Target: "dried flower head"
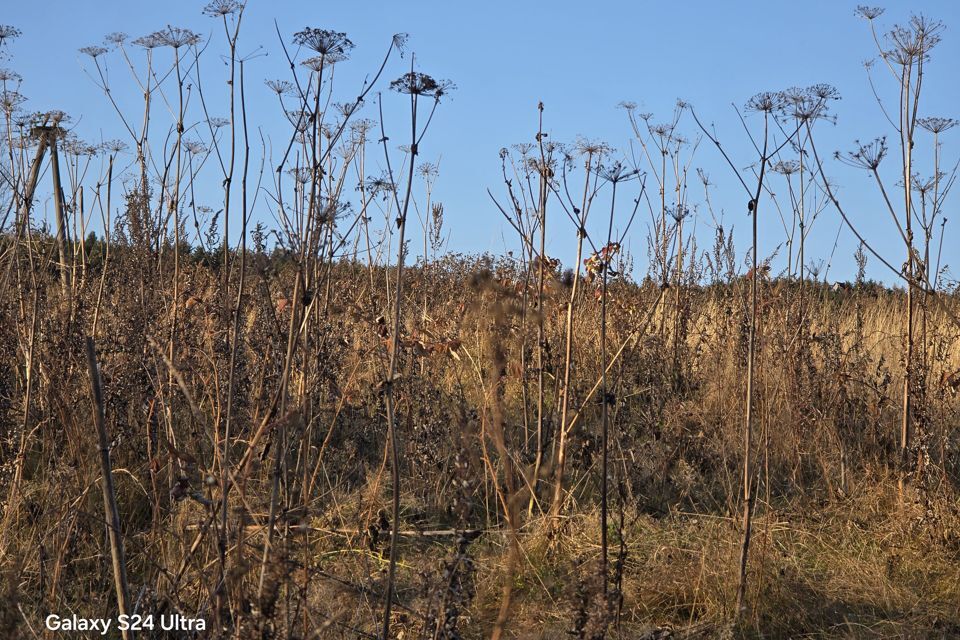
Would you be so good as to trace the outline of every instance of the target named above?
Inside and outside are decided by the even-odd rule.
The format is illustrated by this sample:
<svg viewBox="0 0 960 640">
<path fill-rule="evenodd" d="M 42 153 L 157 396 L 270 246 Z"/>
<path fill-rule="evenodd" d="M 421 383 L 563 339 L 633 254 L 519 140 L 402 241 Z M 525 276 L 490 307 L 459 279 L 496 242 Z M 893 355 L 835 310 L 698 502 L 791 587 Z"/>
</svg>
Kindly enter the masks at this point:
<svg viewBox="0 0 960 640">
<path fill-rule="evenodd" d="M 187 152 L 192 155 L 202 155 L 206 153 L 208 149 L 206 145 L 200 141 L 196 140 L 184 140 L 183 145 Z"/>
<path fill-rule="evenodd" d="M 839 99 L 839 92 L 829 84 L 819 84 L 804 88 L 793 87 L 782 92 L 779 110 L 782 115 L 801 121 L 807 121 L 824 118 L 830 119 L 828 113 L 830 101 Z"/>
<path fill-rule="evenodd" d="M 629 169 L 620 161 L 616 161 L 609 165 L 600 165 L 597 170 L 597 174 L 601 179 L 614 184 L 634 179 L 639 176 L 639 170 L 635 169 Z"/>
<path fill-rule="evenodd" d="M 942 22 L 931 20 L 923 16 L 913 16 L 907 26 L 895 25 L 887 35 L 887 40 L 890 45 L 889 49 L 883 52 L 883 56 L 901 66 L 910 66 L 922 60 L 926 60 L 930 51 L 940 42 L 943 26 Z"/>
<path fill-rule="evenodd" d="M 331 30 L 306 27 L 305 29 L 294 34 L 294 43 L 312 50 L 321 56 L 332 57 L 337 57 L 342 60 L 346 58 L 355 45 L 344 33 Z"/>
<path fill-rule="evenodd" d="M 678 223 L 685 219 L 690 213 L 689 207 L 682 203 L 677 204 L 668 208 L 668 214 Z"/>
<path fill-rule="evenodd" d="M 89 144 L 72 135 L 70 135 L 64 138 L 61 148 L 65 154 L 78 157 L 91 157 L 99 154 L 99 147 L 94 145 Z"/>
<path fill-rule="evenodd" d="M 305 185 L 311 181 L 312 173 L 309 168 L 303 167 L 296 167 L 288 170 L 287 172 L 298 184 Z"/>
<path fill-rule="evenodd" d="M 318 72 L 322 71 L 324 67 L 329 67 L 345 60 L 347 56 L 343 54 L 332 53 L 327 55 L 314 56 L 306 59 L 301 62 L 302 66 L 314 72 Z"/>
<path fill-rule="evenodd" d="M 244 9 L 245 3 L 237 0 L 213 0 L 206 5 L 202 12 L 205 15 L 216 18 L 239 13 Z"/>
<path fill-rule="evenodd" d="M 821 100 L 839 100 L 840 96 L 839 91 L 831 85 L 826 83 L 818 83 L 808 88 L 808 91 L 814 96 Z"/>
<path fill-rule="evenodd" d="M 782 108 L 785 102 L 785 98 L 783 92 L 774 92 L 766 91 L 757 94 L 748 100 L 745 106 L 746 110 L 765 113 L 772 113 Z"/>
<path fill-rule="evenodd" d="M 794 160 L 781 160 L 771 165 L 770 168 L 773 172 L 788 176 L 799 171 L 799 163 Z"/>
<path fill-rule="evenodd" d="M 863 144 L 859 140 L 855 141 L 857 148 L 855 151 L 844 153 L 836 152 L 833 157 L 851 166 L 872 170 L 876 170 L 886 154 L 888 149 L 885 137 L 880 137 L 867 144 Z"/>
<path fill-rule="evenodd" d="M 353 208 L 350 202 L 324 196 L 322 196 L 316 203 L 317 212 L 321 223 L 333 223 L 346 212 Z"/>
<path fill-rule="evenodd" d="M 859 5 L 855 11 L 855 15 L 868 20 L 873 20 L 875 19 L 884 13 L 884 9 L 879 7 L 874 7 L 863 5 Z"/>
<path fill-rule="evenodd" d="M 19 129 L 26 129 L 36 125 L 35 114 L 18 111 L 13 115 L 12 124 Z"/>
<path fill-rule="evenodd" d="M 941 182 L 945 175 L 943 172 L 938 172 L 936 175 L 925 178 L 921 178 L 919 174 L 914 173 L 911 177 L 911 188 L 923 197 L 924 197 L 935 189 Z"/>
<path fill-rule="evenodd" d="M 132 41 L 132 44 L 148 50 L 163 46 L 163 42 L 160 37 L 159 32 L 155 32 L 138 38 Z"/>
<path fill-rule="evenodd" d="M 925 118 L 918 119 L 917 123 L 924 129 L 934 134 L 938 134 L 950 129 L 960 123 L 956 120 L 951 118 L 933 117 L 927 117 Z"/>
<path fill-rule="evenodd" d="M 368 177 L 364 184 L 364 188 L 369 192 L 371 196 L 381 195 L 385 201 L 396 189 L 395 185 L 388 175 L 384 174 L 378 177 Z"/>
<path fill-rule="evenodd" d="M 220 117 L 211 117 L 208 121 L 209 126 L 214 129 L 218 129 L 226 126 L 230 124 L 230 120 L 228 118 Z"/>
<path fill-rule="evenodd" d="M 101 148 L 105 151 L 112 154 L 120 153 L 126 150 L 128 146 L 125 142 L 114 139 L 101 143 Z"/>
<path fill-rule="evenodd" d="M 582 155 L 595 156 L 600 156 L 608 154 L 612 152 L 613 148 L 605 142 L 599 141 L 592 141 L 582 137 L 578 137 L 574 145 L 576 152 Z"/>
<path fill-rule="evenodd" d="M 333 122 L 328 122 L 320 126 L 319 131 L 322 136 L 328 141 L 332 141 L 334 137 L 338 134 L 341 125 L 335 121 Z"/>
<path fill-rule="evenodd" d="M 427 96 L 433 97 L 438 100 L 444 95 L 456 87 L 450 80 L 437 80 L 427 74 L 419 72 L 412 71 L 406 73 L 399 78 L 390 83 L 390 88 L 400 93 L 412 95 Z"/>
<path fill-rule="evenodd" d="M 647 125 L 650 133 L 662 139 L 670 138 L 675 128 L 672 123 L 659 123 L 661 124 Z"/>
<path fill-rule="evenodd" d="M 107 53 L 108 49 L 101 46 L 94 45 L 92 46 L 87 46 L 80 49 L 79 48 L 79 52 L 90 57 L 94 59 L 106 53 Z"/>
<path fill-rule="evenodd" d="M 168 26 L 165 28 L 155 33 L 161 45 L 177 49 L 187 46 L 192 46 L 196 44 L 200 41 L 200 36 L 191 30 L 177 27 Z"/>
<path fill-rule="evenodd" d="M 304 110 L 288 110 L 285 113 L 288 120 L 294 127 L 297 132 L 302 133 L 307 131 L 312 120 L 312 115 L 310 111 Z"/>
<path fill-rule="evenodd" d="M 517 143 L 519 144 L 512 145 L 513 149 L 520 153 L 522 157 L 523 156 L 527 156 L 535 146 L 531 143 Z"/>
<path fill-rule="evenodd" d="M 22 76 L 16 72 L 12 70 L 5 68 L 0 68 L 0 82 L 4 83 L 11 82 L 19 84 L 22 80 Z"/>
<path fill-rule="evenodd" d="M 359 119 L 352 121 L 349 125 L 350 132 L 356 137 L 361 138 L 365 138 L 369 132 L 376 125 L 375 121 L 367 118 Z"/>
<path fill-rule="evenodd" d="M 18 29 L 10 25 L 0 25 L 0 47 L 6 45 L 8 40 L 14 39 L 20 36 L 23 33 Z"/>
<path fill-rule="evenodd" d="M 0 93 L 0 109 L 8 116 L 12 115 L 26 99 L 23 95 L 16 91 L 7 90 Z"/>
<path fill-rule="evenodd" d="M 439 173 L 439 169 L 434 163 L 428 162 L 424 162 L 417 166 L 417 172 L 420 176 L 429 181 L 437 177 Z"/>
<path fill-rule="evenodd" d="M 350 102 L 337 102 L 332 105 L 335 111 L 339 113 L 344 118 L 348 118 L 355 113 L 355 111 L 360 107 L 356 103 Z"/>
<path fill-rule="evenodd" d="M 104 36 L 104 43 L 113 46 L 117 47 L 122 46 L 125 41 L 129 38 L 128 34 L 121 32 L 113 32 Z"/>
<path fill-rule="evenodd" d="M 274 79 L 265 81 L 266 86 L 279 96 L 291 93 L 294 87 L 293 83 L 286 80 Z"/>
</svg>

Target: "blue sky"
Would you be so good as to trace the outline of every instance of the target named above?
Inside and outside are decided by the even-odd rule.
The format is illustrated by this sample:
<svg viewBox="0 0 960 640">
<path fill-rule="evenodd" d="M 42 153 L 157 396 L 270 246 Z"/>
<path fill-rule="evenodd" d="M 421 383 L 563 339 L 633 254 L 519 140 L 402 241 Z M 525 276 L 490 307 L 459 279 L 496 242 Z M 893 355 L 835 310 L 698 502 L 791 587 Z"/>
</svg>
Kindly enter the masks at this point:
<svg viewBox="0 0 960 640">
<path fill-rule="evenodd" d="M 617 3 L 529 2 L 268 2 L 249 0 L 240 41 L 240 53 L 264 52 L 248 64 L 249 115 L 275 145 L 282 143 L 284 120 L 262 80 L 287 74 L 272 20 L 289 43 L 292 33 L 307 26 L 345 31 L 357 46 L 350 60 L 339 67 L 337 83 L 344 98 L 353 97 L 363 77 L 377 66 L 394 32 L 407 32 L 420 69 L 455 82 L 458 88 L 442 105 L 421 147 L 421 160 L 440 164 L 433 198 L 444 203 L 452 250 L 500 252 L 517 247 L 485 191 L 501 194 L 499 149 L 533 139 L 537 124 L 537 103 L 543 100 L 545 127 L 554 141 L 572 141 L 579 135 L 606 142 L 627 154 L 632 133 L 620 101 L 634 101 L 656 121 L 669 120 L 677 97 L 693 104 L 703 120 L 713 123 L 735 162 L 743 168 L 755 159 L 733 107 L 758 92 L 823 82 L 836 86 L 843 98 L 833 109 L 838 123 L 822 125 L 817 147 L 825 156 L 881 134 L 896 137 L 872 96 L 862 62 L 876 54 L 867 23 L 854 15 L 855 3 L 822 0 L 802 2 L 621 2 Z M 122 137 L 124 131 L 104 96 L 84 72 L 93 68 L 77 48 L 100 42 L 106 33 L 120 30 L 137 37 L 172 23 L 212 37 L 211 50 L 225 52 L 222 28 L 201 13 L 204 2 L 61 1 L 7 3 L 1 21 L 23 30 L 4 63 L 25 77 L 21 90 L 32 110 L 59 108 L 73 115 L 77 134 L 90 141 Z M 960 118 L 960 89 L 950 73 L 960 57 L 960 10 L 954 1 L 891 2 L 877 24 L 884 30 L 918 12 L 944 21 L 946 30 L 927 70 L 921 114 Z M 875 186 L 864 172 L 830 161 L 826 167 L 852 217 L 878 251 L 899 266 L 904 254 Z M 705 140 L 696 151 L 692 166 L 705 168 L 715 186 L 713 204 L 736 229 L 739 249 L 744 250 L 749 223 L 739 183 L 716 151 Z M 810 235 L 814 254 L 827 260 L 840 233 L 829 279 L 850 279 L 856 269 L 851 255 L 857 244 L 830 207 L 822 213 Z M 565 217 L 551 219 L 548 252 L 569 264 L 575 234 Z M 947 201 L 947 226 L 943 260 L 957 271 L 960 216 L 950 215 L 955 198 Z M 761 256 L 783 242 L 783 227 L 768 206 L 768 218 L 761 214 Z M 126 81 L 120 60 L 107 58 L 120 102 L 134 106 L 139 98 Z M 385 97 L 387 129 L 399 141 L 405 128 L 399 97 Z M 227 72 L 215 55 L 207 55 L 203 72 L 214 96 Z M 647 215 L 641 216 L 629 240 L 639 266 L 644 264 Z M 960 127 L 944 134 L 943 162 L 952 168 L 960 148 Z M 708 248 L 712 232 L 701 206 L 696 229 L 701 248 Z M 896 105 L 891 78 L 878 70 L 876 76 L 884 98 Z M 404 71 L 410 59 L 394 60 L 380 86 Z M 686 115 L 677 130 L 692 140 L 699 131 Z M 255 218 L 269 223 L 269 199 L 260 197 Z M 216 207 L 218 179 L 210 174 L 209 205 Z M 917 154 L 929 156 L 929 136 L 920 133 Z M 874 260 L 868 274 L 890 280 Z M 364 116 L 376 118 L 376 105 L 369 101 Z M 699 189 L 693 188 L 691 204 L 700 203 Z M 896 156 L 884 163 L 892 171 Z"/>
</svg>

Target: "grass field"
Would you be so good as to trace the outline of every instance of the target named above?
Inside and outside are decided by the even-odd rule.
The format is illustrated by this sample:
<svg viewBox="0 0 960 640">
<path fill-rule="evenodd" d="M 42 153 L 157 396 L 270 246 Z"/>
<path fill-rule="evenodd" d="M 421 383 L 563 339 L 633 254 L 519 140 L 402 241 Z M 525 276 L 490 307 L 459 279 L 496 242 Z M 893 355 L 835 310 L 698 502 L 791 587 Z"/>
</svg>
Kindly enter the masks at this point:
<svg viewBox="0 0 960 640">
<path fill-rule="evenodd" d="M 744 144 L 728 146 L 701 110 L 682 101 L 664 124 L 624 102 L 624 123 L 635 135 L 621 150 L 588 139 L 554 142 L 540 102 L 535 134 L 499 154 L 501 185 L 489 185 L 489 212 L 513 251 L 459 254 L 450 239 L 466 214 L 446 207 L 433 190 L 441 170 L 418 158 L 446 104 L 454 85 L 421 72 L 402 35 L 394 36 L 358 92 L 333 80 L 355 47 L 345 33 L 310 27 L 279 40 L 290 78 L 257 85 L 280 103 L 282 130 L 259 124 L 248 71 L 240 27 L 246 6 L 237 0 L 214 0 L 203 11 L 218 26 L 213 54 L 198 33 L 170 26 L 133 41 L 118 32 L 80 54 L 124 140 L 87 144 L 63 111 L 28 112 L 18 73 L 0 68 L 0 507 L 0 638 L 55 638 L 49 616 L 113 621 L 105 637 L 284 639 L 644 638 L 955 638 L 960 636 L 960 312 L 947 225 L 953 170 L 940 140 L 958 121 L 921 115 L 921 79 L 943 25 L 920 16 L 875 37 L 887 87 L 902 98 L 883 112 L 894 133 L 831 155 L 818 141 L 840 92 L 826 84 L 757 94 L 739 107 Z M 864 209 L 828 176 L 845 163 L 876 187 L 879 212 Z M 846 257 L 809 234 L 827 216 L 858 244 Z M 844 260 L 857 266 L 851 282 L 831 282 L 829 265 Z M 383 104 L 407 118 L 388 143 Z M 879 251 L 868 242 L 884 224 L 897 251 Z M 202 53 L 222 83 L 217 94 L 199 70 Z M 698 163 L 708 153 L 728 174 L 710 178 Z M 129 68 L 133 103 L 111 84 Z M 0 57 L 21 33 L 0 24 Z M 874 35 L 883 11 L 859 7 Z M 119 623 L 132 614 L 150 621 L 135 633 Z M 743 209 L 724 217 L 719 194 Z"/>
</svg>

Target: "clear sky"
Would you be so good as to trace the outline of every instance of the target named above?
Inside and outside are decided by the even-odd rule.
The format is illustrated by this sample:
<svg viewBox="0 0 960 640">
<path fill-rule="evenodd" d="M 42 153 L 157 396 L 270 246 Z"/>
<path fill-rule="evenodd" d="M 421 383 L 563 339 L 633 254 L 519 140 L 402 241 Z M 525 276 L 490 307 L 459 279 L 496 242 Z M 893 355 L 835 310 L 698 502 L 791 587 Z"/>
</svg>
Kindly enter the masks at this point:
<svg viewBox="0 0 960 640">
<path fill-rule="evenodd" d="M 713 123 L 738 167 L 756 160 L 731 103 L 742 104 L 756 92 L 824 82 L 836 86 L 843 99 L 833 107 L 838 123 L 822 125 L 818 148 L 826 155 L 883 134 L 896 137 L 873 98 L 863 62 L 877 53 L 867 23 L 854 14 L 856 3 L 832 0 L 713 2 L 349 2 L 249 0 L 240 40 L 240 53 L 265 52 L 248 63 L 249 116 L 277 146 L 283 138 L 284 119 L 263 80 L 288 76 L 273 21 L 289 44 L 293 32 L 308 26 L 345 31 L 357 46 L 350 60 L 337 68 L 343 99 L 354 96 L 364 76 L 376 68 L 394 32 L 407 32 L 420 69 L 436 77 L 452 79 L 459 88 L 442 104 L 421 148 L 421 160 L 440 164 L 433 198 L 444 203 L 453 250 L 501 252 L 517 246 L 485 191 L 501 194 L 499 149 L 534 140 L 539 100 L 545 104 L 545 127 L 554 141 L 572 141 L 579 135 L 606 142 L 627 154 L 632 133 L 620 101 L 634 101 L 656 121 L 668 120 L 678 97 L 692 104 L 704 121 Z M 23 30 L 3 63 L 25 77 L 21 90 L 31 111 L 60 108 L 72 115 L 77 134 L 90 141 L 123 137 L 123 129 L 102 93 L 85 73 L 93 68 L 77 48 L 100 43 L 107 32 L 124 31 L 135 37 L 169 25 L 187 27 L 212 38 L 211 49 L 225 52 L 222 27 L 200 13 L 205 1 L 148 2 L 103 0 L 30 2 L 5 0 L 1 22 Z M 878 25 L 884 30 L 918 12 L 942 20 L 947 28 L 928 68 L 920 115 L 960 117 L 960 90 L 955 75 L 960 56 L 960 5 L 952 0 L 888 3 Z M 830 160 L 827 169 L 853 219 L 879 251 L 899 265 L 904 257 L 889 216 L 867 173 Z M 744 250 L 749 223 L 740 185 L 715 149 L 704 140 L 696 152 L 692 166 L 705 168 L 714 184 L 713 203 L 736 228 L 739 248 Z M 829 207 L 813 227 L 812 246 L 817 257 L 829 258 L 839 231 L 839 241 L 829 279 L 850 279 L 856 269 L 851 255 L 856 244 Z M 550 253 L 569 265 L 574 234 L 567 219 L 557 217 L 550 224 Z M 953 199 L 948 200 L 944 259 L 958 273 L 960 230 Z M 769 207 L 761 219 L 761 256 L 783 242 L 783 226 Z M 120 103 L 134 105 L 139 98 L 126 81 L 121 61 L 106 56 Z M 960 149 L 959 127 L 944 134 L 943 163 L 952 168 Z M 644 238 L 649 217 L 644 214 L 630 237 L 639 266 L 645 262 Z M 205 80 L 221 88 L 226 71 L 216 56 L 206 56 Z M 701 248 L 708 248 L 712 233 L 703 207 L 698 209 L 697 231 Z M 402 113 L 389 107 L 386 119 L 393 140 L 401 140 Z M 896 107 L 890 76 L 877 69 L 876 76 L 883 97 Z M 410 58 L 394 60 L 380 86 L 404 71 Z M 691 118 L 683 116 L 678 132 L 694 140 L 698 132 Z M 259 198 L 256 219 L 270 222 L 269 199 Z M 930 155 L 928 133 L 918 133 L 918 153 Z M 209 204 L 216 208 L 218 180 L 210 174 Z M 874 260 L 868 275 L 890 281 Z M 370 100 L 363 115 L 376 118 L 376 105 Z M 898 157 L 891 155 L 884 164 L 891 171 Z M 691 205 L 703 200 L 694 187 Z"/>
</svg>

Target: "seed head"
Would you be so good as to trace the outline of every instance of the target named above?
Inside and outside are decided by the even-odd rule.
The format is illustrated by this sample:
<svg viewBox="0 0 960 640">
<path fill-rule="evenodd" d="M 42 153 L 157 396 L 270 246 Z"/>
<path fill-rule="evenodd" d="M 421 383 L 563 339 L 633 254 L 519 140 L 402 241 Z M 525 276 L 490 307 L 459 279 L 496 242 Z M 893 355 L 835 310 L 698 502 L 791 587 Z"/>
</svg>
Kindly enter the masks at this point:
<svg viewBox="0 0 960 640">
<path fill-rule="evenodd" d="M 821 100 L 839 100 L 840 96 L 839 91 L 831 85 L 824 83 L 818 83 L 808 88 L 808 91 L 814 96 Z"/>
<path fill-rule="evenodd" d="M 639 176 L 639 171 L 635 169 L 629 170 L 622 162 L 618 160 L 609 165 L 600 165 L 597 170 L 597 174 L 601 179 L 614 184 L 631 180 Z"/>
<path fill-rule="evenodd" d="M 409 34 L 400 32 L 393 35 L 392 39 L 392 43 L 395 48 L 397 48 L 400 53 L 401 57 L 403 57 L 404 50 L 407 42 L 409 38 Z"/>
<path fill-rule="evenodd" d="M 582 155 L 587 155 L 600 156 L 605 155 L 613 151 L 612 147 L 606 143 L 601 141 L 592 141 L 582 137 L 578 137 L 574 145 L 575 151 Z"/>
<path fill-rule="evenodd" d="M 244 9 L 245 3 L 237 0 L 213 0 L 205 6 L 202 12 L 205 15 L 216 18 L 234 14 L 240 12 Z"/>
<path fill-rule="evenodd" d="M 92 45 L 94 46 L 89 46 L 79 49 L 79 52 L 92 58 L 95 59 L 105 53 L 107 53 L 108 49 L 102 46 Z"/>
<path fill-rule="evenodd" d="M 311 112 L 306 110 L 289 110 L 285 112 L 288 120 L 294 127 L 295 130 L 300 133 L 304 133 L 308 130 L 312 117 Z"/>
<path fill-rule="evenodd" d="M 784 161 L 779 161 L 771 165 L 771 170 L 777 173 L 787 176 L 797 172 L 799 169 L 799 163 L 794 160 L 782 160 Z"/>
<path fill-rule="evenodd" d="M 688 216 L 690 212 L 689 208 L 685 204 L 679 203 L 674 206 L 669 208 L 668 211 L 669 215 L 678 223 L 680 222 Z"/>
<path fill-rule="evenodd" d="M 748 100 L 745 106 L 746 110 L 767 113 L 772 113 L 782 108 L 786 100 L 783 92 L 774 92 L 767 91 L 756 94 Z"/>
<path fill-rule="evenodd" d="M 925 118 L 918 119 L 918 123 L 922 128 L 935 134 L 941 133 L 952 128 L 958 124 L 957 120 L 949 118 L 935 117 L 927 117 Z"/>
<path fill-rule="evenodd" d="M 412 95 L 428 96 L 433 97 L 438 100 L 444 95 L 456 87 L 450 80 L 437 80 L 427 74 L 419 72 L 412 71 L 406 73 L 399 78 L 390 83 L 390 88 L 400 93 Z"/>
<path fill-rule="evenodd" d="M 669 138 L 672 134 L 675 128 L 673 124 L 667 123 L 659 123 L 661 124 L 650 125 L 649 130 L 651 133 L 661 138 Z"/>
<path fill-rule="evenodd" d="M 316 73 L 320 72 L 328 61 L 325 56 L 313 56 L 302 61 L 300 65 Z M 329 60 L 330 65 L 334 64 L 337 61 L 331 56 Z"/>
<path fill-rule="evenodd" d="M 352 134 L 357 137 L 366 137 L 370 130 L 372 130 L 376 123 L 370 119 L 360 119 L 352 121 L 349 125 L 349 128 Z"/>
<path fill-rule="evenodd" d="M 365 189 L 373 196 L 381 195 L 384 200 L 388 199 L 390 194 L 395 191 L 395 186 L 387 174 L 376 177 L 368 177 L 364 184 Z"/>
<path fill-rule="evenodd" d="M 885 136 L 876 139 L 867 144 L 863 144 L 859 140 L 855 141 L 857 148 L 855 151 L 845 153 L 835 152 L 835 158 L 851 166 L 872 170 L 876 170 L 887 152 L 887 146 Z"/>
<path fill-rule="evenodd" d="M 104 43 L 113 46 L 117 47 L 122 45 L 129 37 L 126 33 L 120 32 L 113 32 L 104 36 Z"/>
<path fill-rule="evenodd" d="M 158 31 L 153 34 L 159 39 L 160 45 L 178 49 L 185 46 L 192 46 L 196 44 L 200 41 L 200 36 L 188 29 L 176 27 L 168 26 L 165 29 Z"/>
<path fill-rule="evenodd" d="M 304 185 L 310 182 L 312 175 L 312 173 L 309 168 L 303 167 L 296 167 L 288 170 L 287 172 L 298 184 Z"/>
<path fill-rule="evenodd" d="M 337 199 L 324 196 L 319 199 L 316 204 L 320 223 L 332 223 L 344 213 L 350 210 L 352 206 L 350 202 L 342 201 Z"/>
<path fill-rule="evenodd" d="M 439 173 L 438 167 L 434 164 L 429 162 L 424 162 L 417 166 L 417 173 L 426 180 L 431 180 L 437 177 Z"/>
<path fill-rule="evenodd" d="M 288 94 L 292 92 L 294 85 L 290 81 L 275 79 L 265 81 L 266 86 L 279 96 L 282 95 Z"/>
<path fill-rule="evenodd" d="M 922 196 L 925 196 L 933 190 L 942 180 L 945 174 L 939 171 L 936 175 L 925 178 L 921 178 L 918 173 L 911 176 L 911 188 Z"/>
<path fill-rule="evenodd" d="M 0 108 L 5 114 L 9 116 L 15 112 L 26 99 L 23 95 L 16 91 L 8 90 L 0 93 Z"/>
<path fill-rule="evenodd" d="M 205 154 L 208 149 L 205 144 L 197 140 L 184 140 L 183 145 L 187 152 L 195 156 Z"/>
<path fill-rule="evenodd" d="M 159 32 L 155 32 L 138 38 L 131 42 L 135 45 L 150 50 L 164 45 L 159 35 Z"/>
<path fill-rule="evenodd" d="M 112 154 L 116 154 L 124 151 L 129 147 L 125 142 L 114 139 L 101 143 L 101 149 Z"/>
<path fill-rule="evenodd" d="M 3 46 L 7 44 L 7 40 L 11 40 L 19 37 L 22 33 L 20 30 L 10 25 L 0 25 L 0 46 Z"/>
<path fill-rule="evenodd" d="M 331 30 L 306 27 L 305 29 L 294 34 L 294 43 L 307 48 L 323 56 L 331 56 L 344 60 L 355 46 L 345 33 Z"/>
<path fill-rule="evenodd" d="M 520 143 L 513 145 L 513 148 L 523 156 L 527 156 L 533 148 L 535 146 L 531 143 Z"/>
<path fill-rule="evenodd" d="M 332 105 L 335 111 L 339 113 L 344 118 L 349 118 L 358 109 L 358 105 L 356 103 L 348 102 L 337 102 Z"/>
<path fill-rule="evenodd" d="M 887 41 L 891 47 L 883 52 L 883 56 L 901 66 L 910 66 L 921 60 L 925 60 L 930 52 L 940 41 L 943 28 L 942 22 L 931 20 L 923 16 L 913 16 L 907 26 L 897 25 L 887 34 Z"/>
<path fill-rule="evenodd" d="M 91 145 L 81 140 L 75 136 L 71 135 L 64 138 L 61 148 L 65 154 L 79 157 L 83 156 L 90 157 L 95 156 L 100 150 L 98 146 Z"/>
<path fill-rule="evenodd" d="M 855 15 L 868 20 L 873 20 L 875 19 L 884 13 L 884 9 L 879 7 L 872 7 L 864 5 L 859 5 L 855 11 Z"/>
<path fill-rule="evenodd" d="M 794 87 L 782 92 L 782 102 L 778 111 L 784 116 L 794 118 L 800 121 L 809 121 L 822 118 L 831 118 L 827 114 L 830 101 L 839 99 L 839 93 L 833 86 L 823 83 L 804 88 Z"/>
</svg>

